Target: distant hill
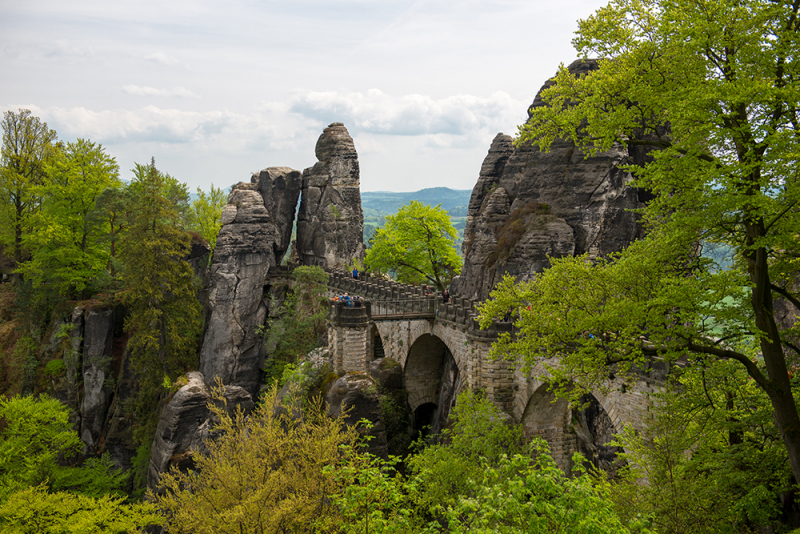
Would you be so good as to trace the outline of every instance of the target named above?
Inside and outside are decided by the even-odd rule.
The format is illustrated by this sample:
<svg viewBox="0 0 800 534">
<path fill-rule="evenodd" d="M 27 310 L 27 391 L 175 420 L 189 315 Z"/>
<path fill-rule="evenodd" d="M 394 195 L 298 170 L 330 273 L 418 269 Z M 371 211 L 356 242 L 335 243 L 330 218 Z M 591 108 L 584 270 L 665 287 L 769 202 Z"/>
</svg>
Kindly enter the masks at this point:
<svg viewBox="0 0 800 534">
<path fill-rule="evenodd" d="M 374 192 L 361 192 L 361 200 L 365 218 L 384 216 L 394 214 L 403 205 L 415 200 L 434 206 L 441 204 L 442 208 L 448 211 L 452 217 L 466 217 L 467 209 L 472 190 L 455 190 L 445 187 L 435 187 L 427 188 L 414 192 L 390 192 L 386 191 Z M 231 193 L 232 185 L 222 190 L 227 193 Z M 191 200 L 195 199 L 198 195 L 191 193 Z"/>
<path fill-rule="evenodd" d="M 425 188 L 415 192 L 361 192 L 362 207 L 365 217 L 394 214 L 402 205 L 406 204 L 412 200 L 416 200 L 434 206 L 439 204 L 453 216 L 466 216 L 472 190 L 455 190 L 444 187 Z"/>
</svg>

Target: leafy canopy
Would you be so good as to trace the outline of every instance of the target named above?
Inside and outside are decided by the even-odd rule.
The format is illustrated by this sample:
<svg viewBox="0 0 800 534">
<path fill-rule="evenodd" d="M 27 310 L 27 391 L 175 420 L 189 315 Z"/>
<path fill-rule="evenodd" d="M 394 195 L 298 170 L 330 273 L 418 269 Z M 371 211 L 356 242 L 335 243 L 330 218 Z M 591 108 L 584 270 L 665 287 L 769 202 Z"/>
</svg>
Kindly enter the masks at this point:
<svg viewBox="0 0 800 534">
<path fill-rule="evenodd" d="M 582 55 L 599 55 L 599 69 L 577 78 L 562 67 L 543 97 L 546 105 L 532 108 L 530 120 L 520 128 L 518 143 L 533 143 L 546 150 L 555 138 L 570 138 L 590 155 L 617 145 L 651 150 L 645 162 L 628 166 L 637 178 L 636 184 L 656 195 L 643 212 L 650 233 L 644 241 L 628 248 L 612 262 L 590 262 L 588 258 L 558 260 L 534 282 L 517 286 L 506 280 L 483 311 L 484 324 L 513 305 L 519 311 L 521 334 L 516 342 L 507 338 L 495 348 L 495 354 L 521 354 L 532 364 L 553 355 L 562 357 L 557 378 L 582 385 L 597 384 L 607 364 L 615 363 L 621 371 L 654 355 L 671 360 L 688 353 L 693 364 L 715 359 L 736 360 L 768 397 L 796 479 L 800 480 L 800 423 L 788 372 L 800 357 L 797 328 L 779 320 L 773 300 L 783 298 L 800 308 L 797 290 L 800 181 L 800 118 L 796 104 L 800 99 L 800 2 L 751 0 L 615 0 L 581 23 L 574 44 Z M 723 245 L 733 252 L 729 270 L 697 257 L 697 244 Z"/>
<path fill-rule="evenodd" d="M 412 200 L 409 204 L 402 206 L 396 214 L 386 217 L 386 224 L 376 232 L 371 240 L 373 245 L 368 249 L 364 263 L 368 269 L 383 273 L 395 273 L 399 281 L 412 284 L 429 283 L 442 292 L 459 272 L 463 261 L 454 246 L 457 233 L 450 220 L 448 213 L 439 205 L 434 207 Z"/>
<path fill-rule="evenodd" d="M 11 111 L 4 112 L 2 125 L 3 133 L 2 148 L 0 152 L 0 219 L 9 223 L 0 225 L 0 242 L 13 251 L 15 261 L 18 265 L 23 259 L 23 235 L 30 227 L 29 217 L 38 210 L 42 192 L 36 187 L 42 184 L 45 174 L 45 166 L 52 156 L 55 149 L 56 132 L 50 129 L 37 117 L 32 116 L 30 110 L 19 109 L 18 113 Z"/>
<path fill-rule="evenodd" d="M 313 399 L 300 411 L 291 402 L 292 394 L 280 400 L 277 387 L 273 386 L 247 417 L 241 409 L 228 413 L 222 388 L 213 390 L 215 402 L 208 405 L 219 420 L 215 430 L 220 438 L 206 443 L 207 454 L 195 455 L 196 471 L 189 473 L 172 471 L 161 478 L 162 493 L 149 495 L 157 507 L 170 517 L 169 531 L 177 533 L 260 532 L 293 532 L 310 531 L 310 525 L 336 512 L 331 505 L 330 496 L 340 488 L 333 476 L 322 468 L 342 462 L 359 440 L 358 429 L 345 425 L 343 417 L 331 418 L 326 413 L 320 397 Z"/>
<path fill-rule="evenodd" d="M 85 296 L 85 289 L 105 274 L 109 260 L 109 250 L 103 239 L 109 230 L 105 220 L 97 218 L 97 200 L 106 189 L 119 189 L 118 168 L 114 158 L 105 153 L 102 146 L 80 138 L 59 150 L 46 167 L 47 172 L 40 185 L 33 186 L 32 190 L 43 200 L 38 212 L 31 216 L 31 229 L 22 239 L 33 257 L 19 269 L 36 286 L 49 282 L 55 290 L 67 297 Z"/>
<path fill-rule="evenodd" d="M 222 225 L 221 218 L 222 210 L 227 203 L 227 196 L 221 188 L 216 188 L 212 182 L 209 194 L 197 187 L 197 198 L 193 200 L 189 208 L 188 215 L 188 228 L 200 234 L 210 244 L 212 255 L 215 248 L 216 240 Z"/>
</svg>

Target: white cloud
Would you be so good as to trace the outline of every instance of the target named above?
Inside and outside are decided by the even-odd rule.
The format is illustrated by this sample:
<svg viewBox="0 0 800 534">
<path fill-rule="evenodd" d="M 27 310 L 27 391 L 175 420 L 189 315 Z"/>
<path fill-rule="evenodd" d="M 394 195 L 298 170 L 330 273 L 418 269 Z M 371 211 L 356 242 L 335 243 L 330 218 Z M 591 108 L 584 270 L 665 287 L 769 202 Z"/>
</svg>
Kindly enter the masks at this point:
<svg viewBox="0 0 800 534">
<path fill-rule="evenodd" d="M 290 103 L 289 111 L 323 123 L 341 121 L 352 131 L 360 131 L 378 134 L 412 136 L 426 135 L 447 136 L 470 136 L 479 131 L 495 131 L 506 130 L 523 121 L 527 103 L 515 100 L 503 92 L 496 92 L 487 97 L 460 94 L 437 99 L 425 95 L 413 94 L 400 97 L 393 96 L 372 88 L 367 93 L 307 92 L 295 96 Z"/>
<path fill-rule="evenodd" d="M 190 98 L 198 98 L 200 97 L 191 91 L 183 87 L 177 87 L 170 89 L 159 89 L 145 86 L 129 85 L 122 86 L 122 91 L 128 94 L 136 96 L 160 96 Z"/>
<path fill-rule="evenodd" d="M 84 137 L 104 143 L 142 142 L 175 143 L 191 143 L 202 142 L 222 135 L 225 129 L 243 118 L 224 111 L 196 112 L 147 106 L 137 110 L 112 110 L 94 111 L 82 107 L 70 108 L 49 108 L 41 112 L 56 129 L 59 133 L 68 137 Z"/>
<path fill-rule="evenodd" d="M 169 66 L 179 64 L 177 59 L 162 52 L 155 52 L 145 57 L 146 60 L 158 63 Z"/>
</svg>

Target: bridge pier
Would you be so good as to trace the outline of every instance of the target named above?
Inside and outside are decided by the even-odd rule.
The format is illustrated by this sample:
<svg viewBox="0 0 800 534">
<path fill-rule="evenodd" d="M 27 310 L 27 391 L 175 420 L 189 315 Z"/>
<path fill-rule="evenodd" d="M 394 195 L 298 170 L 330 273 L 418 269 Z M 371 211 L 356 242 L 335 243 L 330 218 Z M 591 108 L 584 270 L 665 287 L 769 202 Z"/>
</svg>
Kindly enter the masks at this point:
<svg viewBox="0 0 800 534">
<path fill-rule="evenodd" d="M 371 313 L 369 301 L 363 301 L 360 306 L 348 307 L 346 303 L 341 301 L 329 301 L 328 326 L 328 346 L 333 358 L 335 372 L 340 375 L 349 372 L 368 372 L 368 355 L 372 353 L 371 341 L 369 337 Z"/>
</svg>

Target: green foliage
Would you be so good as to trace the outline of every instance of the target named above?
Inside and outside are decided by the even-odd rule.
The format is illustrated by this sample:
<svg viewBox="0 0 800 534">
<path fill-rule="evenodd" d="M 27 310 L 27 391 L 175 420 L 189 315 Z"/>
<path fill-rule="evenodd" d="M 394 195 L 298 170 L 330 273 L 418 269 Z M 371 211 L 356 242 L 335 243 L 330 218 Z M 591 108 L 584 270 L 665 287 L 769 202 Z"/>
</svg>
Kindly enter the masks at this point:
<svg viewBox="0 0 800 534">
<path fill-rule="evenodd" d="M 130 477 L 129 473 L 123 471 L 115 466 L 107 452 L 101 456 L 86 459 L 83 465 L 72 467 L 62 467 L 53 471 L 50 477 L 49 484 L 51 491 L 65 491 L 96 499 L 109 495 L 119 497 L 126 496 L 122 489 L 126 486 Z"/>
<path fill-rule="evenodd" d="M 163 494 L 150 494 L 150 498 L 170 518 L 169 531 L 177 533 L 256 532 L 292 532 L 307 531 L 313 522 L 320 521 L 336 511 L 331 507 L 330 496 L 341 488 L 324 467 L 343 463 L 358 440 L 358 429 L 346 427 L 342 416 L 333 419 L 327 415 L 319 397 L 310 401 L 302 412 L 278 400 L 278 389 L 273 386 L 247 418 L 240 409 L 227 411 L 222 388 L 215 388 L 214 395 L 215 402 L 208 405 L 220 422 L 216 427 L 219 438 L 206 444 L 208 454 L 195 456 L 197 471 L 190 473 L 171 472 L 162 477 Z"/>
<path fill-rule="evenodd" d="M 81 467 L 60 465 L 59 460 L 70 457 L 79 452 L 81 443 L 69 420 L 69 410 L 57 400 L 44 396 L 39 398 L 15 396 L 9 399 L 0 399 L 0 419 L 4 428 L 0 434 L 0 502 L 12 493 L 27 487 L 41 486 L 56 491 L 64 490 L 94 498 L 116 493 L 127 483 L 128 475 L 116 469 L 108 456 L 87 459 Z"/>
<path fill-rule="evenodd" d="M 10 111 L 4 112 L 2 127 L 3 131 L 3 138 L 0 162 L 0 236 L 0 242 L 13 252 L 15 262 L 18 266 L 23 258 L 23 236 L 31 227 L 30 217 L 38 210 L 41 199 L 41 186 L 45 177 L 45 166 L 54 153 L 55 147 L 56 133 L 37 117 L 32 116 L 29 110 L 20 109 L 17 113 Z"/>
<path fill-rule="evenodd" d="M 67 409 L 58 401 L 45 396 L 35 399 L 29 396 L 16 396 L 9 399 L 5 398 L 0 399 L 0 420 L 2 424 L 0 435 L 0 501 L 13 492 L 28 486 L 36 486 L 47 481 L 58 468 L 56 461 L 61 454 L 67 456 L 79 452 L 80 442 L 69 421 Z"/>
<path fill-rule="evenodd" d="M 674 360 L 681 351 L 698 359 L 729 359 L 738 362 L 768 397 L 796 479 L 800 480 L 800 420 L 788 373 L 798 355 L 797 330 L 779 322 L 772 301 L 781 297 L 797 305 L 797 230 L 800 226 L 800 140 L 796 104 L 800 99 L 800 41 L 796 30 L 800 4 L 786 2 L 681 0 L 613 1 L 580 24 L 574 43 L 581 54 L 600 56 L 599 69 L 577 78 L 562 68 L 542 97 L 546 105 L 531 109 L 531 119 L 521 127 L 518 143 L 534 143 L 545 151 L 556 138 L 569 138 L 590 155 L 621 145 L 635 156 L 626 168 L 636 174 L 635 184 L 655 195 L 642 213 L 650 231 L 644 243 L 629 247 L 613 264 L 588 265 L 585 259 L 567 260 L 518 292 L 506 282 L 497 294 L 498 304 L 484 307 L 483 324 L 511 304 L 520 310 L 522 336 L 516 347 L 532 364 L 551 354 L 564 358 L 560 379 L 573 378 L 582 385 L 598 381 L 606 364 L 616 362 L 621 370 L 652 355 Z M 722 270 L 696 256 L 697 242 L 727 246 L 735 257 L 730 269 Z M 495 352 L 509 354 L 514 344 L 506 342 Z M 762 359 L 753 359 L 754 346 Z"/>
<path fill-rule="evenodd" d="M 96 203 L 102 192 L 108 188 L 119 189 L 118 167 L 113 157 L 106 154 L 102 147 L 84 139 L 79 139 L 74 143 L 70 142 L 58 152 L 46 166 L 46 173 L 41 183 L 34 186 L 34 190 L 42 200 L 40 209 L 30 218 L 31 229 L 23 238 L 24 246 L 31 252 L 32 258 L 20 266 L 19 271 L 36 286 L 47 284 L 47 291 L 55 290 L 67 298 L 87 298 L 87 288 L 97 288 L 97 280 L 102 278 L 109 262 L 109 249 L 100 239 L 109 231 L 104 222 L 96 217 Z"/>
<path fill-rule="evenodd" d="M 63 359 L 52 359 L 45 365 L 43 370 L 45 375 L 50 378 L 53 378 L 61 376 L 66 372 L 66 367 Z"/>
<path fill-rule="evenodd" d="M 94 533 L 113 534 L 131 532 L 150 525 L 160 525 L 163 520 L 156 512 L 155 507 L 148 503 L 127 504 L 124 497 L 104 496 L 92 497 L 64 492 L 49 493 L 43 485 L 23 489 L 13 494 L 4 502 L 0 503 L 0 531 L 11 534 L 73 534 Z"/>
<path fill-rule="evenodd" d="M 495 463 L 480 459 L 476 477 L 467 480 L 468 494 L 459 496 L 456 504 L 447 509 L 446 514 L 449 530 L 453 532 L 487 533 L 548 533 L 623 534 L 629 532 L 614 512 L 610 503 L 594 486 L 591 477 L 578 468 L 577 476 L 567 477 L 550 456 L 547 444 L 542 438 L 535 438 L 531 444 L 530 454 L 501 455 Z M 573 462 L 579 466 L 584 459 L 577 453 Z"/>
<path fill-rule="evenodd" d="M 220 189 L 215 187 L 212 182 L 209 194 L 197 187 L 197 197 L 192 203 L 189 209 L 188 216 L 188 229 L 195 231 L 203 237 L 210 244 L 212 255 L 215 248 L 216 240 L 220 229 L 222 225 L 221 220 L 221 216 L 222 210 L 227 203 L 227 195 Z"/>
<path fill-rule="evenodd" d="M 386 224 L 373 235 L 364 263 L 368 270 L 383 273 L 395 273 L 399 281 L 412 284 L 431 283 L 441 292 L 460 271 L 463 260 L 453 246 L 457 234 L 446 211 L 439 206 L 432 207 L 413 200 L 410 203 L 400 208 L 397 213 L 386 218 Z"/>
<path fill-rule="evenodd" d="M 467 391 L 460 394 L 451 414 L 452 428 L 444 430 L 441 443 L 429 445 L 408 459 L 407 463 L 420 489 L 419 505 L 431 514 L 440 513 L 448 506 L 453 506 L 460 496 L 474 497 L 474 488 L 469 487 L 470 481 L 478 479 L 487 465 L 497 465 L 503 455 L 512 455 L 524 452 L 521 427 L 506 425 L 503 416 L 496 406 L 477 392 Z"/>
<path fill-rule="evenodd" d="M 273 347 L 264 369 L 267 379 L 280 379 L 284 373 L 284 367 L 288 364 L 296 364 L 310 352 L 322 344 L 326 333 L 325 317 L 327 312 L 327 301 L 326 296 L 328 275 L 319 266 L 300 266 L 293 271 L 294 281 L 279 312 L 279 317 L 269 325 L 265 332 L 268 336 L 268 345 Z"/>
<path fill-rule="evenodd" d="M 639 434 L 628 428 L 618 437 L 626 452 L 623 456 L 628 460 L 629 472 L 622 479 L 606 484 L 620 516 L 629 521 L 644 518 L 657 532 L 732 533 L 777 529 L 781 497 L 790 491 L 791 473 L 782 441 L 772 422 L 772 412 L 768 397 L 747 377 L 742 368 L 733 362 L 725 361 L 687 369 L 680 375 L 680 389 L 665 392 L 654 404 L 652 418 L 643 433 Z"/>
<path fill-rule="evenodd" d="M 356 454 L 348 450 L 347 461 L 338 467 L 328 466 L 324 469 L 332 475 L 342 489 L 332 497 L 338 513 L 320 519 L 315 526 L 315 531 L 324 532 L 359 533 L 363 532 L 378 533 L 432 533 L 440 531 L 436 522 L 427 522 L 420 517 L 414 504 L 415 486 L 396 472 L 397 458 L 391 457 L 388 461 L 368 454 Z"/>
<path fill-rule="evenodd" d="M 185 185 L 158 170 L 152 161 L 148 166 L 136 164 L 134 178 L 130 184 L 131 202 L 129 227 L 120 246 L 120 255 L 125 267 L 121 278 L 124 288 L 119 297 L 130 313 L 125 321 L 125 331 L 130 334 L 128 346 L 131 352 L 131 362 L 140 377 L 140 387 L 135 409 L 142 427 L 138 435 L 142 441 L 152 438 L 158 401 L 163 392 L 162 384 L 165 376 L 172 380 L 189 369 L 196 368 L 196 349 L 201 327 L 201 309 L 195 293 L 192 268 L 185 259 L 189 246 L 189 236 L 181 227 L 188 197 Z"/>
</svg>

